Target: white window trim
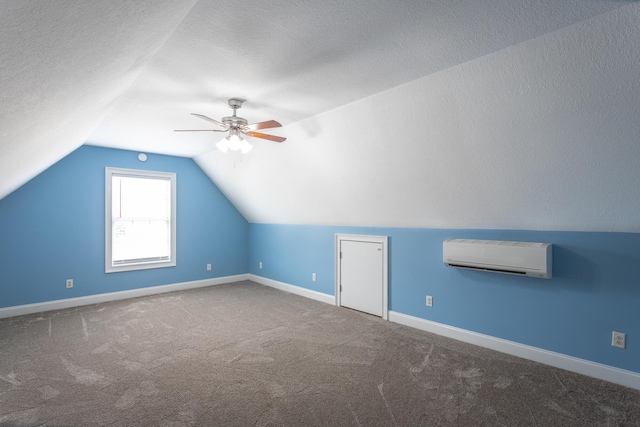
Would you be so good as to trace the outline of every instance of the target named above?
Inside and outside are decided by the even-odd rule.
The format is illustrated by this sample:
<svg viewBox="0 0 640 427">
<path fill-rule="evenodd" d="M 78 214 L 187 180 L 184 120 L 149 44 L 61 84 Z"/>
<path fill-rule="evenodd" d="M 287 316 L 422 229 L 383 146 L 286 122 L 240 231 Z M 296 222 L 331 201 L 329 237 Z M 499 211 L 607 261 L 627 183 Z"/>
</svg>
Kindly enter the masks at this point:
<svg viewBox="0 0 640 427">
<path fill-rule="evenodd" d="M 105 272 L 108 273 L 168 267 L 176 267 L 176 173 L 128 169 L 107 167 L 105 171 Z M 170 260 L 166 261 L 158 261 L 134 263 L 116 266 L 112 266 L 112 191 L 111 187 L 112 183 L 112 177 L 114 174 L 145 178 L 156 178 L 169 179 L 171 183 L 171 253 Z"/>
</svg>

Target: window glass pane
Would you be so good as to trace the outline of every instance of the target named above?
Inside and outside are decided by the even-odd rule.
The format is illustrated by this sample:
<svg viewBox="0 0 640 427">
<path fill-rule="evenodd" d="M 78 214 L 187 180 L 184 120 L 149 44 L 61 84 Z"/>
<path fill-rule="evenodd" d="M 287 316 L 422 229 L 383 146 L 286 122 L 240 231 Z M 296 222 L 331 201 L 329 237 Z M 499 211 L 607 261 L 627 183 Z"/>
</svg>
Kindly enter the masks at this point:
<svg viewBox="0 0 640 427">
<path fill-rule="evenodd" d="M 170 225 L 169 221 L 129 220 L 117 220 L 113 222 L 112 253 L 112 259 L 114 265 L 122 264 L 123 261 L 135 261 L 139 262 L 157 260 L 166 260 L 170 259 Z"/>
<path fill-rule="evenodd" d="M 118 176 L 114 176 L 112 194 L 113 199 L 112 206 L 112 212 L 113 218 L 161 218 L 166 219 L 170 218 L 170 180 L 166 179 L 158 179 Z"/>
<path fill-rule="evenodd" d="M 157 266 L 168 266 L 175 265 L 174 255 L 175 251 L 174 232 L 175 220 L 172 216 L 174 196 L 172 194 L 175 178 L 174 174 L 115 169 L 108 171 L 111 197 L 107 199 L 110 204 L 107 211 L 112 215 L 108 220 L 110 227 L 108 247 L 107 272 L 128 269 L 149 268 L 157 263 Z"/>
</svg>

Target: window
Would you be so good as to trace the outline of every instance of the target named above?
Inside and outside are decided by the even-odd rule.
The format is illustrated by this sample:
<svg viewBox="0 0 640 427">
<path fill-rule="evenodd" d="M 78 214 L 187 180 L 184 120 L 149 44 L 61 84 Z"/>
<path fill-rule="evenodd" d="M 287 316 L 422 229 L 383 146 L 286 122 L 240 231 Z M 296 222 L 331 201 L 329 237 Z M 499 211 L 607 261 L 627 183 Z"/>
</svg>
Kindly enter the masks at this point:
<svg viewBox="0 0 640 427">
<path fill-rule="evenodd" d="M 176 174 L 172 173 L 106 168 L 106 273 L 175 266 L 176 262 L 176 190 Z"/>
</svg>

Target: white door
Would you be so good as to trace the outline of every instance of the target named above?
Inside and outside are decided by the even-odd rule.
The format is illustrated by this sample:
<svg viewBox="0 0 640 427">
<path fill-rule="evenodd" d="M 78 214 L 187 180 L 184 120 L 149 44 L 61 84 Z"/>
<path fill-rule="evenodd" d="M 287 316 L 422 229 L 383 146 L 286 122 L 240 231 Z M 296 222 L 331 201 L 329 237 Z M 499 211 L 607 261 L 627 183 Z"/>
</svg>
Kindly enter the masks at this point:
<svg viewBox="0 0 640 427">
<path fill-rule="evenodd" d="M 340 240 L 340 247 L 341 256 L 340 263 L 340 305 L 382 317 L 383 313 L 383 243 L 344 240 Z"/>
</svg>

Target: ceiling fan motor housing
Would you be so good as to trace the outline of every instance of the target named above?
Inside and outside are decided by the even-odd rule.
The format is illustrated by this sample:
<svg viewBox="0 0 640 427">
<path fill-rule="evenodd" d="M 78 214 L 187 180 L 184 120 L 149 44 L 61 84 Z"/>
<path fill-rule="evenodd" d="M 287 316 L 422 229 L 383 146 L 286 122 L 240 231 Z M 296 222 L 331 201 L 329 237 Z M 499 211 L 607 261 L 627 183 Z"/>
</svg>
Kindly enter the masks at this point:
<svg viewBox="0 0 640 427">
<path fill-rule="evenodd" d="M 229 107 L 233 109 L 233 115 L 221 118 L 223 123 L 231 128 L 237 129 L 242 126 L 246 126 L 249 122 L 244 118 L 236 116 L 236 110 L 242 107 L 244 100 L 236 98 L 232 98 L 228 100 Z"/>
<path fill-rule="evenodd" d="M 222 118 L 222 123 L 226 125 L 228 125 L 232 128 L 237 128 L 243 126 L 247 126 L 248 122 L 245 118 L 234 116 L 228 116 Z"/>
</svg>

